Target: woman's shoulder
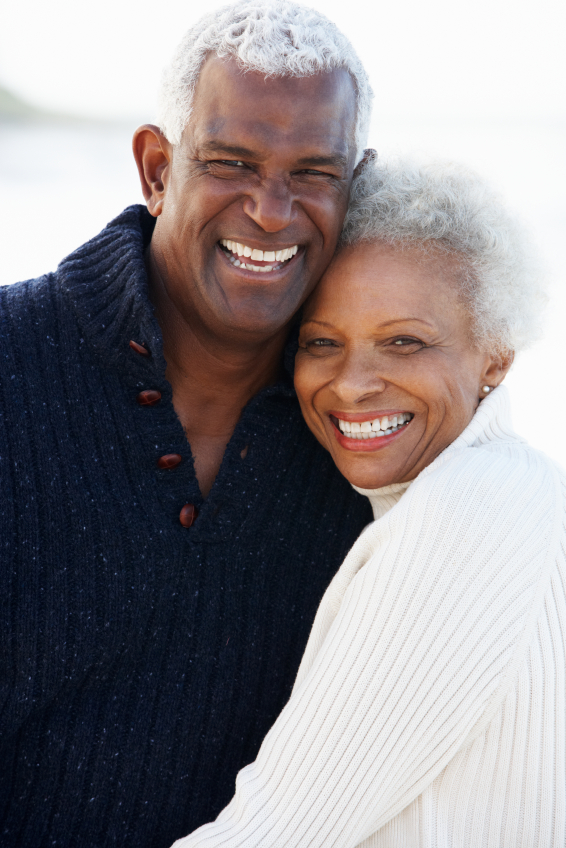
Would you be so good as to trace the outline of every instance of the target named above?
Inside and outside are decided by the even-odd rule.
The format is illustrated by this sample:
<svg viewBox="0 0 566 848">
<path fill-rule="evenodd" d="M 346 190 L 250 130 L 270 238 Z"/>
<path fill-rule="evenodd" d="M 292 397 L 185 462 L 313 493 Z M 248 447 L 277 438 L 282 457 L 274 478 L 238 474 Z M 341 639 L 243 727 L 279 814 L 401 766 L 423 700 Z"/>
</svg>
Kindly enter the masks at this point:
<svg viewBox="0 0 566 848">
<path fill-rule="evenodd" d="M 549 458 L 519 441 L 500 446 L 468 445 L 445 452 L 417 477 L 396 505 L 366 531 L 352 551 L 342 578 L 342 596 L 349 582 L 364 583 L 363 596 L 375 596 L 375 604 L 379 605 L 384 585 L 395 585 L 403 592 L 420 596 L 425 594 L 433 604 L 456 601 L 462 604 L 463 615 L 477 614 L 491 625 L 511 614 L 518 635 L 526 625 L 526 617 L 531 614 L 534 621 L 550 576 L 560 558 L 560 547 L 564 534 L 564 476 Z"/>
<path fill-rule="evenodd" d="M 389 515 L 388 527 L 377 528 L 374 542 L 379 546 L 383 532 L 392 532 L 401 539 L 418 539 L 418 547 L 434 549 L 451 559 L 452 553 L 459 559 L 472 556 L 483 560 L 486 568 L 504 559 L 512 570 L 538 570 L 547 558 L 555 561 L 557 545 L 564 534 L 566 477 L 562 469 L 543 453 L 517 439 L 456 447 L 446 451 L 418 476 Z"/>
<path fill-rule="evenodd" d="M 467 427 L 418 477 L 411 488 L 417 490 L 436 485 L 441 482 L 457 498 L 460 492 L 476 488 L 482 489 L 489 488 L 493 497 L 498 501 L 506 497 L 510 491 L 514 491 L 517 508 L 526 499 L 532 497 L 543 488 L 548 489 L 551 482 L 556 486 L 559 479 L 564 477 L 564 473 L 555 462 L 514 432 L 511 419 L 511 398 L 505 386 L 499 386 L 495 391 L 481 402 Z"/>
<path fill-rule="evenodd" d="M 509 439 L 448 449 L 420 474 L 407 491 L 408 500 L 417 500 L 427 504 L 428 508 L 436 506 L 452 511 L 457 508 L 466 513 L 477 508 L 502 510 L 517 516 L 532 514 L 551 508 L 552 512 L 562 509 L 566 479 L 564 471 L 549 457 L 522 441 Z"/>
<path fill-rule="evenodd" d="M 432 571 L 436 574 L 452 572 L 458 563 L 485 573 L 530 574 L 534 580 L 545 562 L 556 559 L 557 546 L 564 533 L 564 511 L 566 480 L 564 474 L 552 460 L 519 439 L 503 439 L 483 444 L 477 442 L 451 445 L 413 481 L 397 503 L 381 518 L 375 521 L 364 531 L 344 564 L 341 582 L 346 584 L 361 570 L 382 572 L 384 558 L 396 562 L 405 579 L 413 571 L 416 575 L 429 563 L 434 563 Z"/>
</svg>

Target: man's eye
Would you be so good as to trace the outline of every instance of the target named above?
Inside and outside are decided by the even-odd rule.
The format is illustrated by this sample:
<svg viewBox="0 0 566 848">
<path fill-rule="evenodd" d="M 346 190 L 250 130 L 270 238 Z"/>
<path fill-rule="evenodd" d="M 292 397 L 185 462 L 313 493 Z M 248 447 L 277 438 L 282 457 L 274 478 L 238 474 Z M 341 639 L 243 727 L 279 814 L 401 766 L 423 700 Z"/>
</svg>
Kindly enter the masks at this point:
<svg viewBox="0 0 566 848">
<path fill-rule="evenodd" d="M 244 162 L 243 162 L 239 160 L 218 160 L 220 164 L 236 167 L 244 167 Z"/>
<path fill-rule="evenodd" d="M 314 169 L 304 169 L 300 171 L 300 173 L 306 175 L 327 177 L 331 177 L 332 175 L 322 171 Z"/>
</svg>

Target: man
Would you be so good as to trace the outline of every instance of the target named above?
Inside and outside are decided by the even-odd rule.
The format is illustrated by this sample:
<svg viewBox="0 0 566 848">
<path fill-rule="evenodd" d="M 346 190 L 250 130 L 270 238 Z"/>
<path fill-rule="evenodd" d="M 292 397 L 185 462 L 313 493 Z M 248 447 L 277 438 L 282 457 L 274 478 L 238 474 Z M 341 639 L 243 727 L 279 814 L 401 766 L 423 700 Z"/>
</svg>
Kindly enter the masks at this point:
<svg viewBox="0 0 566 848">
<path fill-rule="evenodd" d="M 99 235 L 62 262 L 56 273 L 0 291 L 0 544 L 2 548 L 2 771 L 0 775 L 1 846 L 126 846 L 161 848 L 216 816 L 232 795 L 237 771 L 255 757 L 262 739 L 288 697 L 319 600 L 347 550 L 371 516 L 363 499 L 352 492 L 304 426 L 292 388 L 293 317 L 331 259 L 346 209 L 354 168 L 361 158 L 371 93 L 362 68 L 346 39 L 322 16 L 284 1 L 269 5 L 253 2 L 230 6 L 199 23 L 183 41 L 165 80 L 160 125 L 139 128 L 133 143 L 148 208 L 130 207 Z"/>
</svg>

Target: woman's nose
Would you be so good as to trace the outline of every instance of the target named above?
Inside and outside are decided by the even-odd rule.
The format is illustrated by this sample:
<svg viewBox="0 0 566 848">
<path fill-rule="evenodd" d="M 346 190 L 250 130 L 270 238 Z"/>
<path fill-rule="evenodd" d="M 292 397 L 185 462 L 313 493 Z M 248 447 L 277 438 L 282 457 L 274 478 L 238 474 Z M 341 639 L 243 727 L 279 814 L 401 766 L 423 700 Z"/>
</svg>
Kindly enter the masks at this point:
<svg viewBox="0 0 566 848">
<path fill-rule="evenodd" d="M 293 199 L 288 187 L 283 179 L 277 178 L 263 180 L 251 190 L 244 200 L 244 211 L 257 225 L 266 232 L 278 232 L 288 227 L 293 219 Z"/>
<path fill-rule="evenodd" d="M 354 356 L 347 359 L 338 373 L 333 379 L 331 388 L 343 404 L 355 405 L 371 399 L 372 395 L 380 395 L 386 388 L 387 382 L 380 374 L 374 356 Z"/>
</svg>

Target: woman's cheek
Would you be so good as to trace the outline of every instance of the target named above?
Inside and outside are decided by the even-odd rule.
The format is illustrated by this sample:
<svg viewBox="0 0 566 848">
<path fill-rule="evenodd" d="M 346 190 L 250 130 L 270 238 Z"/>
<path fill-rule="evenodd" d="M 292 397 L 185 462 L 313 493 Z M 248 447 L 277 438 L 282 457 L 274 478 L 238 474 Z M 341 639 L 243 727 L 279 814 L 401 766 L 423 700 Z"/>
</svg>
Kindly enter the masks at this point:
<svg viewBox="0 0 566 848">
<path fill-rule="evenodd" d="M 326 446 L 326 440 L 323 426 L 316 408 L 316 397 L 321 387 L 321 382 L 317 377 L 316 360 L 306 361 L 299 362 L 299 357 L 297 357 L 295 368 L 294 383 L 302 414 L 309 428 L 320 442 L 324 438 L 324 446 Z"/>
<path fill-rule="evenodd" d="M 321 385 L 321 381 L 320 368 L 316 367 L 320 364 L 317 359 L 305 353 L 297 355 L 295 363 L 295 371 L 294 378 L 295 388 L 303 409 L 303 413 L 309 407 Z"/>
</svg>

